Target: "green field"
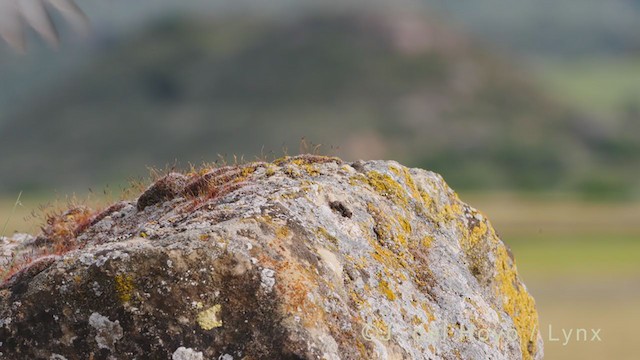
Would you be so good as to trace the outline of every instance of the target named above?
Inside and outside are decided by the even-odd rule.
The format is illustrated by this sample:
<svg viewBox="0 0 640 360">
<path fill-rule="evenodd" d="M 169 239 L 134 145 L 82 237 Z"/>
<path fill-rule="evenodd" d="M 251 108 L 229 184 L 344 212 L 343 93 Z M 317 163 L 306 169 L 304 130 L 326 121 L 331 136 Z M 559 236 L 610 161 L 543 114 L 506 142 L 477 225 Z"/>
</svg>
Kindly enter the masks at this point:
<svg viewBox="0 0 640 360">
<path fill-rule="evenodd" d="M 569 61 L 543 61 L 537 69 L 542 81 L 543 88 L 549 90 L 554 97 L 562 101 L 573 105 L 577 108 L 599 114 L 604 117 L 619 116 L 627 112 L 640 112 L 640 58 L 634 57 L 625 57 L 617 58 L 592 58 L 580 61 L 573 60 Z"/>
<path fill-rule="evenodd" d="M 511 248 L 516 258 L 519 271 L 537 302 L 541 323 L 541 331 L 545 341 L 545 359 L 637 359 L 637 325 L 640 321 L 640 260 L 640 226 L 636 220 L 640 210 L 640 203 L 597 203 L 561 198 L 524 197 L 507 194 L 464 195 L 460 197 L 487 215 L 502 238 Z M 7 227 L 10 231 L 37 231 L 42 211 L 37 209 L 41 199 L 26 194 L 22 199 L 22 206 L 18 206 Z M 565 344 L 562 329 L 586 329 L 591 340 L 591 329 L 599 329 L 600 341 L 579 341 L 574 338 Z M 11 213 L 16 198 L 0 200 L 0 220 L 4 221 Z M 35 210 L 36 218 L 30 214 Z"/>
</svg>

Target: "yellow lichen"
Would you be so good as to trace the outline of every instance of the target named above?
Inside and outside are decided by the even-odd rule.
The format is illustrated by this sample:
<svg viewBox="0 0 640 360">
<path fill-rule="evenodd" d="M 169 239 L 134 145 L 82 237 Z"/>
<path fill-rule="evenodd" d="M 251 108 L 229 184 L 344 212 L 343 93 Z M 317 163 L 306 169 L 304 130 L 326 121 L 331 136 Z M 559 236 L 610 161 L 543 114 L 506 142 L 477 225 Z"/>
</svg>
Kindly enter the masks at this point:
<svg viewBox="0 0 640 360">
<path fill-rule="evenodd" d="M 413 179 L 413 177 L 410 172 L 408 168 L 404 167 L 400 169 L 393 167 L 389 168 L 399 177 L 402 177 L 407 188 L 413 199 L 417 200 L 421 198 L 421 194 Z"/>
<path fill-rule="evenodd" d="M 357 174 L 349 178 L 349 184 L 354 187 L 359 185 L 362 183 L 367 181 L 365 176 L 361 174 Z"/>
<path fill-rule="evenodd" d="M 429 193 L 423 190 L 419 190 L 419 198 L 422 199 L 423 204 L 427 209 L 431 207 L 432 206 L 434 202 L 433 198 L 429 195 Z"/>
<path fill-rule="evenodd" d="M 520 340 L 522 355 L 524 360 L 530 360 L 537 351 L 538 319 L 534 300 L 521 283 L 518 277 L 515 265 L 506 248 L 485 219 L 476 223 L 469 229 L 463 224 L 458 224 L 463 234 L 461 241 L 462 247 L 469 261 L 471 270 L 474 276 L 486 276 L 486 274 L 493 274 L 493 286 L 496 296 L 500 301 L 501 309 L 508 314 L 513 321 Z M 487 261 L 486 256 L 489 252 L 495 253 L 496 261 L 492 264 Z"/>
<path fill-rule="evenodd" d="M 358 339 L 356 345 L 361 358 L 368 358 L 367 353 L 366 346 L 360 341 Z"/>
<path fill-rule="evenodd" d="M 430 248 L 434 240 L 434 238 L 430 236 L 425 236 L 422 240 L 422 241 L 421 245 L 425 248 Z"/>
<path fill-rule="evenodd" d="M 297 168 L 289 166 L 282 171 L 291 178 L 297 178 L 301 176 L 301 172 Z"/>
<path fill-rule="evenodd" d="M 389 166 L 389 170 L 393 172 L 395 174 L 399 176 L 400 176 L 401 172 L 401 170 L 394 166 Z"/>
<path fill-rule="evenodd" d="M 350 296 L 355 305 L 357 309 L 359 309 L 363 308 L 366 303 L 366 300 L 355 291 L 350 291 Z"/>
<path fill-rule="evenodd" d="M 447 334 L 450 338 L 454 336 L 455 335 L 455 331 L 453 326 L 450 324 L 448 324 L 447 327 Z"/>
<path fill-rule="evenodd" d="M 268 178 L 269 177 L 273 176 L 276 172 L 275 168 L 272 166 L 270 166 L 266 169 L 265 174 Z"/>
<path fill-rule="evenodd" d="M 421 306 L 423 311 L 427 317 L 429 322 L 435 321 L 435 316 L 429 304 L 427 303 L 422 303 Z"/>
<path fill-rule="evenodd" d="M 320 174 L 320 172 L 316 166 L 312 165 L 306 165 L 303 167 L 307 173 L 311 176 L 319 176 Z"/>
<path fill-rule="evenodd" d="M 391 336 L 391 330 L 390 328 L 385 321 L 379 318 L 375 318 L 373 321 L 373 325 L 377 333 L 377 338 L 381 340 L 389 340 Z"/>
<path fill-rule="evenodd" d="M 502 299 L 503 307 L 504 311 L 511 317 L 513 321 L 519 336 L 523 360 L 530 360 L 537 351 L 537 346 L 538 318 L 534 299 L 525 289 L 518 279 L 515 264 L 513 264 L 504 245 L 500 245 L 496 251 L 497 258 L 496 265 L 497 272 L 495 279 L 497 284 L 496 295 Z"/>
<path fill-rule="evenodd" d="M 374 231 L 378 240 L 371 239 L 370 241 L 375 251 L 371 254 L 376 260 L 387 265 L 392 268 L 403 268 L 407 266 L 407 260 L 412 260 L 413 256 L 408 250 L 408 243 L 411 233 L 411 224 L 407 219 L 399 214 L 390 216 L 379 209 L 371 203 L 366 206 L 374 221 Z"/>
<path fill-rule="evenodd" d="M 411 224 L 409 220 L 403 217 L 399 217 L 398 219 L 398 223 L 399 223 L 403 232 L 407 234 L 410 234 L 412 230 Z"/>
<path fill-rule="evenodd" d="M 303 159 L 297 159 L 292 161 L 291 160 L 291 164 L 297 165 L 299 167 L 311 176 L 316 176 L 320 175 L 318 168 L 314 165 Z"/>
<path fill-rule="evenodd" d="M 490 229 L 485 221 L 480 221 L 471 230 L 467 235 L 466 233 L 461 240 L 461 243 L 465 252 L 469 253 L 472 250 L 480 245 L 482 240 Z"/>
<path fill-rule="evenodd" d="M 339 242 L 337 238 L 334 236 L 328 233 L 328 232 L 325 228 L 321 227 L 320 226 L 317 230 L 317 233 L 328 240 L 334 245 L 337 246 Z"/>
<path fill-rule="evenodd" d="M 407 218 L 403 217 L 399 217 L 397 218 L 400 228 L 400 233 L 397 237 L 398 242 L 404 247 L 406 247 L 408 243 L 408 237 L 410 236 L 412 229 L 410 222 Z"/>
<path fill-rule="evenodd" d="M 273 163 L 276 165 L 281 165 L 288 161 L 288 160 L 292 158 L 289 156 L 284 156 L 274 160 Z"/>
<path fill-rule="evenodd" d="M 115 283 L 115 289 L 121 302 L 125 303 L 130 301 L 131 299 L 134 288 L 133 277 L 129 275 L 119 274 L 114 277 Z"/>
<path fill-rule="evenodd" d="M 408 202 L 405 189 L 396 181 L 390 176 L 376 171 L 370 171 L 366 174 L 368 184 L 377 192 L 386 197 L 393 199 L 397 201 L 402 205 L 406 205 Z"/>
<path fill-rule="evenodd" d="M 408 244 L 407 236 L 403 234 L 398 234 L 396 238 L 397 242 L 403 247 L 406 248 Z"/>
<path fill-rule="evenodd" d="M 285 226 L 281 226 L 277 228 L 275 234 L 278 239 L 282 239 L 287 238 L 290 232 L 289 229 Z"/>
<path fill-rule="evenodd" d="M 396 294 L 392 291 L 388 282 L 384 280 L 380 280 L 378 286 L 380 291 L 386 296 L 388 300 L 393 301 L 396 299 Z"/>
<path fill-rule="evenodd" d="M 197 316 L 197 322 L 201 328 L 205 330 L 209 330 L 220 327 L 224 324 L 223 323 L 220 317 L 221 305 L 217 304 L 201 312 Z"/>
<path fill-rule="evenodd" d="M 459 218 L 462 213 L 462 206 L 457 202 L 453 202 L 455 203 L 449 204 L 444 206 L 442 213 L 444 220 L 449 221 Z"/>
<path fill-rule="evenodd" d="M 391 229 L 391 225 L 389 219 L 384 214 L 381 210 L 372 203 L 367 203 L 367 209 L 369 213 L 372 217 L 375 223 L 374 226 L 375 231 L 378 237 L 384 240 L 387 240 L 393 238 L 393 235 Z"/>
<path fill-rule="evenodd" d="M 378 243 L 373 243 L 374 250 L 371 255 L 379 264 L 384 264 L 386 268 L 391 269 L 406 269 L 408 264 L 404 256 L 399 255 L 395 253 L 387 248 L 382 246 Z"/>
<path fill-rule="evenodd" d="M 242 168 L 240 178 L 241 176 L 241 180 L 244 179 L 245 179 L 254 172 L 255 172 L 256 168 L 255 166 L 246 166 Z"/>
</svg>

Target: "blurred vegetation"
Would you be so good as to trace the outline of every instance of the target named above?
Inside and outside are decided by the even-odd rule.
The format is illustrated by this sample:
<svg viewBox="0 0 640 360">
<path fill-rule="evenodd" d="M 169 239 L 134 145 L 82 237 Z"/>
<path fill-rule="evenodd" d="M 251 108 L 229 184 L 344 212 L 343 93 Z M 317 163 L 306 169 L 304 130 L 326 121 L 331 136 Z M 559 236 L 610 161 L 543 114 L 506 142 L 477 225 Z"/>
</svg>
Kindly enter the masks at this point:
<svg viewBox="0 0 640 360">
<path fill-rule="evenodd" d="M 485 39 L 495 47 L 510 50 L 527 57 L 573 58 L 584 57 L 623 55 L 640 51 L 640 0 L 459 0 L 455 1 L 441 0 L 423 0 L 428 4 L 450 15 L 469 31 Z"/>
<path fill-rule="evenodd" d="M 624 57 L 598 57 L 579 60 L 549 60 L 540 62 L 538 72 L 542 76 L 541 83 L 545 84 L 557 97 L 579 108 L 598 114 L 606 121 L 619 121 L 618 126 L 629 127 L 640 118 L 640 51 L 637 55 L 631 55 Z"/>
<path fill-rule="evenodd" d="M 481 48 L 474 40 L 436 19 L 401 10 L 382 12 L 325 11 L 284 16 L 169 17 L 155 22 L 150 27 L 102 45 L 93 58 L 34 102 L 16 107 L 0 128 L 0 153 L 12 155 L 0 157 L 3 173 L 0 191 L 35 190 L 41 188 L 82 187 L 145 174 L 144 164 L 162 166 L 180 159 L 180 166 L 214 159 L 217 153 L 255 155 L 267 152 L 281 153 L 283 146 L 296 150 L 302 136 L 325 145 L 325 151 L 347 158 L 389 158 L 442 173 L 453 188 L 475 190 L 572 191 L 596 198 L 626 198 L 639 194 L 640 154 L 640 122 L 630 121 L 621 127 L 565 105 L 529 78 L 530 74 Z"/>
</svg>

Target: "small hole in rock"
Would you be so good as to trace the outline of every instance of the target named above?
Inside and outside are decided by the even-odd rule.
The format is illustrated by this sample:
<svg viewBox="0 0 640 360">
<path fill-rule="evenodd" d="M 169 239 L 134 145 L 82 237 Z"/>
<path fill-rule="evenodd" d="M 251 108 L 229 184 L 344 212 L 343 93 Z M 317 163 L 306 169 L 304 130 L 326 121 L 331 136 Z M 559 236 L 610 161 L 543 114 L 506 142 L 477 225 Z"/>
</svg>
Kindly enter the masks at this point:
<svg viewBox="0 0 640 360">
<path fill-rule="evenodd" d="M 339 213 L 344 217 L 351 218 L 353 214 L 352 213 L 342 202 L 338 201 L 334 201 L 329 203 L 330 208 L 335 211 Z"/>
</svg>

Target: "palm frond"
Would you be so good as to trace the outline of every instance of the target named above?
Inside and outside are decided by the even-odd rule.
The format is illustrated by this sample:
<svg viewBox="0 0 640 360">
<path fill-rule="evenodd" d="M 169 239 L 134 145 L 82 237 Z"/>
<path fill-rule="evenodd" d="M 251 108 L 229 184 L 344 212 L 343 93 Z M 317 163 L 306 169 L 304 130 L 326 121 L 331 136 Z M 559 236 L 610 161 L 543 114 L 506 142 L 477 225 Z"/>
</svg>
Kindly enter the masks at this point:
<svg viewBox="0 0 640 360">
<path fill-rule="evenodd" d="M 51 16 L 52 9 L 56 9 L 77 31 L 84 32 L 88 29 L 88 21 L 86 16 L 73 0 L 0 0 L 0 36 L 13 48 L 22 52 L 26 51 L 25 27 L 29 26 L 35 30 L 45 41 L 54 47 L 58 45 L 59 39 L 58 32 Z"/>
</svg>

